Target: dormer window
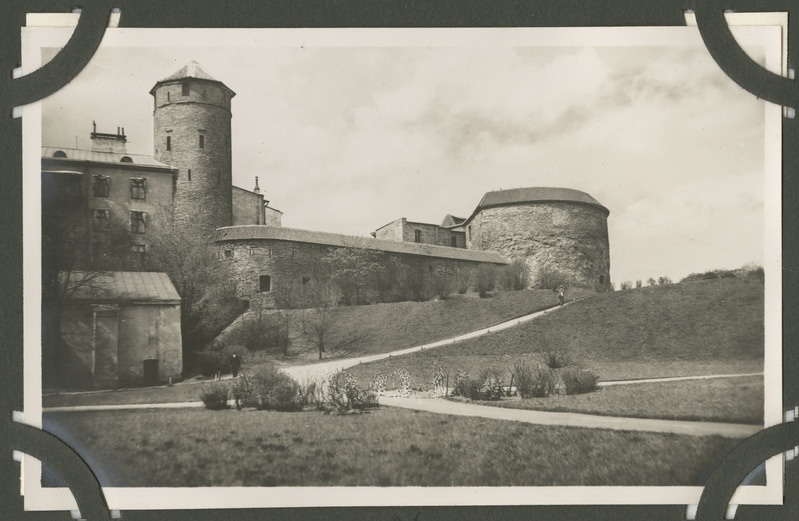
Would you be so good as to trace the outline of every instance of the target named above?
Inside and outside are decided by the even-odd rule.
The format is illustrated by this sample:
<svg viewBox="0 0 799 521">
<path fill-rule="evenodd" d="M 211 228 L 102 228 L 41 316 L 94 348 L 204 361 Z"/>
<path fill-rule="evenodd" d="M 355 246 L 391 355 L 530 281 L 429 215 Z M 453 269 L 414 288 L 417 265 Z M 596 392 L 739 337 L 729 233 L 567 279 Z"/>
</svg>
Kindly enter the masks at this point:
<svg viewBox="0 0 799 521">
<path fill-rule="evenodd" d="M 127 163 L 133 163 L 133 161 L 131 157 L 129 156 L 123 156 L 120 160 L 120 162 Z"/>
<path fill-rule="evenodd" d="M 58 150 L 53 153 L 53 157 L 58 158 L 67 158 L 67 157 L 66 153 L 62 150 Z"/>
</svg>

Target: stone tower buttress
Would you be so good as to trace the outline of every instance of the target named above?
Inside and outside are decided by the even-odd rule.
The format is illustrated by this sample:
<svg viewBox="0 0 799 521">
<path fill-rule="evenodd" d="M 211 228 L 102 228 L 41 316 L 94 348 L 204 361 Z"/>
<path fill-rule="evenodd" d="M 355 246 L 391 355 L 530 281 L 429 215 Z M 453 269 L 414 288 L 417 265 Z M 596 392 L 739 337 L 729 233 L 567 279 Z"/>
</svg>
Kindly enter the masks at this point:
<svg viewBox="0 0 799 521">
<path fill-rule="evenodd" d="M 231 99 L 236 94 L 221 82 L 213 78 L 195 62 L 191 62 L 171 76 L 157 82 L 150 92 L 154 99 L 154 158 L 178 170 L 174 198 L 174 218 L 176 222 L 197 222 L 209 232 L 219 227 L 232 225 L 232 215 Z"/>
</svg>

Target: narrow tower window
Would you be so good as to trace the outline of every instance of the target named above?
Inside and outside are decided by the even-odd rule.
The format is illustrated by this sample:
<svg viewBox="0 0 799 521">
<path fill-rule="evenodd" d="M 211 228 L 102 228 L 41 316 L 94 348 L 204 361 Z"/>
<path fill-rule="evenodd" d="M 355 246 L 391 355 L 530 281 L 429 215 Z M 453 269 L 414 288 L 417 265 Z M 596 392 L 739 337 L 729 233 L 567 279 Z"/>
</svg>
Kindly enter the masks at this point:
<svg viewBox="0 0 799 521">
<path fill-rule="evenodd" d="M 169 91 L 167 91 L 167 102 L 170 102 L 171 100 L 171 96 Z"/>
<path fill-rule="evenodd" d="M 191 181 L 191 169 L 188 169 L 188 181 Z"/>
<path fill-rule="evenodd" d="M 207 99 L 206 91 L 204 88 L 202 91 L 202 99 L 205 100 Z"/>
<path fill-rule="evenodd" d="M 167 151 L 171 151 L 171 147 L 172 145 L 171 140 L 171 136 L 167 136 L 166 139 L 166 149 Z"/>
<path fill-rule="evenodd" d="M 182 83 L 182 95 L 185 96 L 189 96 L 190 94 L 190 85 L 188 81 Z"/>
<path fill-rule="evenodd" d="M 205 143 L 204 136 L 205 135 L 201 134 L 199 136 L 199 148 L 203 149 Z"/>
</svg>

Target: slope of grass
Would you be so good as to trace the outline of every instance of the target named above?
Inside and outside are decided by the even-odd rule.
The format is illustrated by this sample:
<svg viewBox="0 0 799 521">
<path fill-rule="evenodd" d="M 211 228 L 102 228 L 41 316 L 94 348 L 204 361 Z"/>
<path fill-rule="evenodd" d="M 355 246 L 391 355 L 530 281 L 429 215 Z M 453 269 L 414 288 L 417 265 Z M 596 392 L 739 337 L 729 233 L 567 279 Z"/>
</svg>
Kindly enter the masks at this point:
<svg viewBox="0 0 799 521">
<path fill-rule="evenodd" d="M 744 373 L 761 371 L 764 351 L 763 320 L 763 284 L 754 279 L 718 279 L 600 294 L 514 328 L 432 350 L 356 366 L 352 371 L 363 381 L 370 381 L 376 372 L 390 373 L 403 367 L 411 373 L 415 385 L 426 385 L 434 364 L 439 364 L 453 376 L 459 368 L 475 376 L 488 366 L 505 371 L 514 358 L 541 352 L 547 346 L 557 351 L 567 353 L 573 364 L 590 368 L 599 374 L 601 380 L 722 373 Z"/>
<path fill-rule="evenodd" d="M 683 420 L 762 424 L 764 399 L 762 377 L 745 377 L 739 378 L 633 384 L 603 387 L 594 392 L 576 395 L 561 395 L 542 398 L 519 399 L 511 398 L 498 401 L 484 401 L 476 402 L 484 405 L 523 409 L 564 412 L 573 412 L 613 416 Z"/>
<path fill-rule="evenodd" d="M 44 429 L 58 433 L 91 464 L 104 486 L 146 486 L 150 487 L 205 486 L 515 486 L 581 485 L 654 486 L 701 484 L 705 476 L 740 441 L 720 438 L 529 425 L 515 422 L 448 416 L 393 409 L 379 409 L 369 414 L 340 416 L 317 413 L 285 413 L 226 410 L 213 412 L 198 409 L 46 414 L 44 418 Z"/>
<path fill-rule="evenodd" d="M 556 305 L 558 301 L 556 294 L 549 290 L 499 291 L 482 300 L 476 294 L 456 295 L 446 300 L 419 302 L 386 303 L 362 306 L 339 307 L 331 310 L 326 334 L 324 359 L 331 359 L 381 353 L 440 340 L 486 327 Z M 244 354 L 245 362 L 251 365 L 268 360 L 284 365 L 297 365 L 318 362 L 318 350 L 313 334 L 314 310 L 293 310 L 290 322 L 291 326 L 289 355 L 284 355 L 279 348 L 250 353 L 234 345 L 226 345 L 226 350 Z M 587 290 L 575 289 L 567 294 L 570 300 L 596 294 Z"/>
</svg>

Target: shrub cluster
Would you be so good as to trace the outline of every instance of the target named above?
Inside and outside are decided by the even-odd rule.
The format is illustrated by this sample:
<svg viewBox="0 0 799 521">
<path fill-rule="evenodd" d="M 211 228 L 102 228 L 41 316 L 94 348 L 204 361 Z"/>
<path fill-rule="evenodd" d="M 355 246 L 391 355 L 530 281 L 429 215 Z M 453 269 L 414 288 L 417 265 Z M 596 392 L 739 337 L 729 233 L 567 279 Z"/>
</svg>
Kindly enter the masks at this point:
<svg viewBox="0 0 799 521">
<path fill-rule="evenodd" d="M 361 388 L 358 384 L 358 380 L 352 373 L 345 371 L 339 371 L 329 375 L 327 380 L 328 386 L 328 393 L 327 400 L 330 406 L 339 412 L 344 413 L 355 410 L 360 411 L 370 408 L 374 408 L 379 406 L 377 396 L 374 392 Z"/>
<path fill-rule="evenodd" d="M 570 367 L 560 371 L 560 376 L 564 386 L 565 391 L 567 395 L 587 393 L 596 390 L 599 376 L 591 370 L 583 369 L 579 369 Z"/>
<path fill-rule="evenodd" d="M 205 388 L 201 394 L 200 397 L 206 408 L 212 410 L 223 410 L 229 408 L 229 395 L 227 386 L 223 384 L 214 384 Z"/>
<path fill-rule="evenodd" d="M 468 374 L 463 371 L 459 370 L 456 376 L 453 395 L 460 396 L 473 400 L 483 400 L 496 401 L 501 399 L 506 393 L 500 373 L 496 370 L 488 368 L 481 371 L 480 375 L 476 378 L 471 378 Z"/>
<path fill-rule="evenodd" d="M 277 369 L 272 363 L 259 367 L 258 371 L 249 375 L 242 375 L 233 385 L 231 392 L 236 404 L 237 409 L 244 407 L 252 407 L 258 410 L 296 411 L 304 407 L 299 385 L 293 378 Z"/>
<path fill-rule="evenodd" d="M 514 364 L 512 368 L 512 375 L 516 382 L 516 387 L 517 393 L 521 398 L 544 397 L 550 396 L 555 391 L 555 378 L 550 368 L 546 365 L 535 362 L 530 362 L 523 359 L 518 359 Z"/>
</svg>

